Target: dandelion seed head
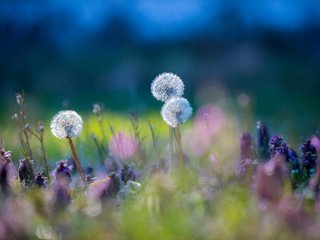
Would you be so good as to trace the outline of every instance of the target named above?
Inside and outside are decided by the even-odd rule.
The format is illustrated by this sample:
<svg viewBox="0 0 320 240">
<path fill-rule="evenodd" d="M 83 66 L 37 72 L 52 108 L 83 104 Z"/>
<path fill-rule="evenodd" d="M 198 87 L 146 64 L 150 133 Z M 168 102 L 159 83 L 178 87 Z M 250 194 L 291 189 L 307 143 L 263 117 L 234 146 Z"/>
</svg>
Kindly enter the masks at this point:
<svg viewBox="0 0 320 240">
<path fill-rule="evenodd" d="M 166 123 L 172 127 L 176 127 L 181 124 L 185 122 L 191 117 L 192 113 L 192 108 L 190 104 L 187 99 L 179 97 L 175 97 L 177 98 L 172 98 L 165 103 L 161 110 L 161 114 L 163 119 Z"/>
<path fill-rule="evenodd" d="M 97 104 L 93 104 L 93 113 L 97 114 L 101 113 L 102 109 L 102 106 L 100 104 L 96 103 Z"/>
<path fill-rule="evenodd" d="M 155 78 L 151 85 L 151 91 L 153 95 L 157 100 L 164 101 L 164 102 L 168 100 L 173 97 L 180 97 L 183 95 L 184 91 L 184 84 L 180 77 L 175 74 L 171 73 L 162 73 Z"/>
<path fill-rule="evenodd" d="M 69 110 L 65 110 L 67 111 L 61 111 L 55 115 L 51 122 L 51 131 L 54 136 L 61 139 L 64 138 L 72 138 L 76 137 L 81 133 L 82 127 L 83 122 L 81 116 L 79 116 L 75 111 Z"/>
</svg>

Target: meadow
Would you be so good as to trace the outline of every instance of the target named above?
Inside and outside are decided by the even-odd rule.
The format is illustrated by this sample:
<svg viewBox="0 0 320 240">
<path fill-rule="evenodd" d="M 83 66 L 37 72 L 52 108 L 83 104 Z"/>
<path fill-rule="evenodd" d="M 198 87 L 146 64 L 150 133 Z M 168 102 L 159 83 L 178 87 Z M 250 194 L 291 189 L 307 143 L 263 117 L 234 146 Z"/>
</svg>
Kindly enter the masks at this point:
<svg viewBox="0 0 320 240">
<path fill-rule="evenodd" d="M 1 133 L 1 168 L 0 172 L 1 202 L 0 239 L 7 239 L 258 239 L 316 239 L 319 235 L 319 199 L 318 192 L 320 172 L 317 156 L 320 149 L 320 138 L 314 133 L 310 133 L 311 143 L 306 136 L 304 142 L 298 143 L 292 139 L 293 145 L 289 145 L 283 138 L 262 122 L 256 123 L 254 117 L 249 114 L 249 99 L 245 98 L 240 101 L 240 110 L 236 111 L 230 99 L 202 106 L 195 110 L 191 119 L 181 126 L 181 146 L 176 132 L 171 136 L 168 126 L 161 116 L 160 111 L 140 115 L 136 112 L 122 114 L 105 111 L 101 104 L 94 104 L 91 114 L 80 114 L 83 119 L 83 130 L 73 139 L 85 179 L 83 183 L 66 139 L 58 139 L 51 134 L 50 121 L 40 122 L 23 112 L 23 126 L 19 122 L 20 109 L 28 109 L 28 98 L 18 93 L 13 119 Z M 32 153 L 32 160 L 28 154 L 29 149 Z"/>
<path fill-rule="evenodd" d="M 182 239 L 320 239 L 320 165 L 319 161 L 320 147 L 319 117 L 320 61 L 320 1 L 283 1 L 279 0 L 245 1 L 204 0 L 172 1 L 142 0 L 132 1 L 67 1 L 9 0 L 0 3 L 0 239 Z"/>
</svg>

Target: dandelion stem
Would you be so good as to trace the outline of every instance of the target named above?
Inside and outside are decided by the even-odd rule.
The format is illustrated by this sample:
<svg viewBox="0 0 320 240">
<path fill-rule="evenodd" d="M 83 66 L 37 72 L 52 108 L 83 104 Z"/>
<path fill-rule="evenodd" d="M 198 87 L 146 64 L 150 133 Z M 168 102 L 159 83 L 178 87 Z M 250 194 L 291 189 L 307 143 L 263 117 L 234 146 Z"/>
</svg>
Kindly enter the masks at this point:
<svg viewBox="0 0 320 240">
<path fill-rule="evenodd" d="M 178 145 L 179 157 L 179 163 L 181 167 L 182 169 L 184 165 L 184 159 L 182 147 L 181 138 L 180 128 L 178 125 L 175 129 L 176 136 L 176 140 Z"/>
<path fill-rule="evenodd" d="M 76 165 L 78 172 L 85 186 L 87 185 L 86 183 L 86 179 L 81 167 L 80 162 L 79 160 L 75 149 L 74 146 L 72 139 L 69 137 L 66 138 L 68 139 L 70 146 L 71 150 L 73 155 L 74 161 Z"/>
<path fill-rule="evenodd" d="M 21 98 L 21 102 L 18 102 L 19 108 L 20 106 L 20 126 L 21 130 L 23 133 L 25 139 L 26 155 L 27 153 L 26 158 L 28 157 L 31 159 L 33 159 L 32 154 L 32 152 L 29 139 L 28 133 L 28 129 L 24 126 L 26 126 L 25 118 L 26 120 L 26 112 L 24 102 L 24 92 L 22 92 L 21 95 L 19 94 Z"/>
<path fill-rule="evenodd" d="M 173 129 L 170 125 L 169 127 L 169 171 L 172 167 L 173 161 Z"/>
</svg>

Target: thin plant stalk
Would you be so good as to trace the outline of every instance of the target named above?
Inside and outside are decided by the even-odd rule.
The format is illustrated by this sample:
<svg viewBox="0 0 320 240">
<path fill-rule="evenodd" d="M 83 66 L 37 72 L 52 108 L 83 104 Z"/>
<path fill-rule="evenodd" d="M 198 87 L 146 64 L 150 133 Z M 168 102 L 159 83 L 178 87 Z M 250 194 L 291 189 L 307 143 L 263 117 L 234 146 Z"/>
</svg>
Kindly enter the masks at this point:
<svg viewBox="0 0 320 240">
<path fill-rule="evenodd" d="M 49 180 L 50 180 L 49 168 L 48 165 L 47 160 L 47 156 L 44 144 L 44 138 L 43 131 L 39 131 L 41 132 L 38 134 L 30 128 L 27 128 L 31 135 L 32 135 L 38 139 L 39 143 L 40 141 L 42 155 L 42 159 L 45 166 L 45 168 L 46 174 Z"/>
<path fill-rule="evenodd" d="M 101 110 L 96 113 L 97 119 L 99 126 L 102 137 L 101 148 L 102 146 L 102 158 L 106 157 L 104 155 L 106 152 L 107 151 L 105 145 L 106 147 L 106 141 L 107 143 L 105 131 L 103 124 L 103 120 L 104 122 L 103 116 L 101 112 Z"/>
<path fill-rule="evenodd" d="M 72 153 L 74 160 L 75 163 L 79 174 L 85 186 L 87 185 L 85 176 L 82 170 L 79 159 L 78 158 L 72 139 L 69 137 L 67 137 Z"/>
<path fill-rule="evenodd" d="M 182 169 L 184 166 L 184 158 L 181 139 L 180 127 L 178 125 L 175 129 L 176 136 L 176 140 L 178 145 L 179 161 L 179 164 Z"/>
<path fill-rule="evenodd" d="M 102 143 L 104 144 L 106 141 L 106 137 L 103 124 L 104 119 L 103 118 L 103 112 L 102 114 L 103 109 L 103 105 L 98 103 L 93 105 L 93 113 L 96 115 L 98 123 L 99 123 L 100 130 L 102 135 Z"/>
<path fill-rule="evenodd" d="M 169 128 L 169 170 L 171 170 L 173 162 L 173 136 L 174 130 L 170 125 Z"/>
<path fill-rule="evenodd" d="M 152 139 L 153 147 L 156 152 L 157 150 L 157 139 L 156 135 L 154 131 L 154 128 L 150 121 L 148 121 L 148 124 Z"/>
<path fill-rule="evenodd" d="M 114 127 L 113 126 L 111 122 L 109 122 L 109 129 L 112 137 L 116 136 L 115 135 Z"/>
<path fill-rule="evenodd" d="M 27 159 L 28 158 L 32 159 L 32 152 L 29 139 L 28 130 L 25 126 L 27 126 L 25 119 L 26 119 L 26 112 L 24 104 L 24 92 L 20 93 L 22 94 L 16 94 L 17 100 L 17 102 L 19 106 L 19 111 L 17 119 L 18 121 L 21 132 L 21 134 L 20 138 L 21 144 L 24 149 L 23 150 L 24 157 Z"/>
<path fill-rule="evenodd" d="M 131 124 L 133 132 L 133 134 L 135 138 L 138 143 L 138 154 L 140 159 L 144 162 L 146 161 L 146 157 L 143 148 L 143 138 L 141 138 L 140 126 L 139 125 L 139 120 L 136 113 L 132 113 L 131 116 Z"/>
<path fill-rule="evenodd" d="M 98 117 L 98 121 L 101 133 L 102 133 L 102 146 L 105 147 L 106 143 L 106 137 L 104 128 L 103 124 L 103 120 L 101 116 L 99 119 Z"/>
<path fill-rule="evenodd" d="M 93 142 L 94 142 L 98 152 L 100 160 L 103 166 L 104 166 L 104 157 L 103 150 L 103 146 L 101 147 L 96 136 L 94 136 L 96 135 L 92 136 Z"/>
<path fill-rule="evenodd" d="M 41 148 L 43 156 L 42 157 L 44 161 L 45 166 L 46 174 L 49 180 L 50 180 L 49 168 L 48 166 L 46 152 L 44 145 L 43 138 L 40 142 L 41 144 Z"/>
</svg>

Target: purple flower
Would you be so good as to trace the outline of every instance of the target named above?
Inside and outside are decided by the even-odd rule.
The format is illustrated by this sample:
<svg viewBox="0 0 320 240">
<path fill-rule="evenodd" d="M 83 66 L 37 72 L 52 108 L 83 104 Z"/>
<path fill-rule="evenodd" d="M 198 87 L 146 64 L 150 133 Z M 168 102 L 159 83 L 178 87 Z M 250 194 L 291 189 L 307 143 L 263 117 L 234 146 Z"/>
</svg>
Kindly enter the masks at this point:
<svg viewBox="0 0 320 240">
<path fill-rule="evenodd" d="M 311 143 L 317 150 L 317 152 L 320 152 L 320 140 L 319 136 L 315 135 L 314 136 L 313 135 L 311 139 Z"/>
<path fill-rule="evenodd" d="M 0 186 L 2 193 L 7 194 L 9 190 L 10 186 L 9 185 L 9 176 L 8 178 L 9 172 L 9 167 L 10 161 L 9 163 L 8 161 L 3 164 L 1 164 L 0 171 Z"/>
<path fill-rule="evenodd" d="M 294 170 L 299 170 L 300 168 L 300 164 L 299 159 L 297 153 L 293 150 L 295 149 L 290 148 L 288 151 L 288 159 L 291 164 L 291 169 Z"/>
<path fill-rule="evenodd" d="M 288 171 L 285 156 L 278 154 L 265 164 L 258 166 L 254 179 L 255 183 L 254 185 L 260 199 L 263 203 L 268 204 L 278 203 L 283 195 L 285 190 L 285 186 L 286 180 L 287 182 L 289 178 Z"/>
<path fill-rule="evenodd" d="M 43 175 L 44 174 L 39 172 L 36 174 L 35 181 L 35 185 L 39 187 L 45 187 L 45 179 Z"/>
<path fill-rule="evenodd" d="M 12 153 L 11 151 L 6 151 L 5 148 L 2 148 L 0 151 L 0 155 L 2 160 L 7 161 L 11 161 Z"/>
<path fill-rule="evenodd" d="M 54 176 L 56 181 L 64 180 L 70 183 L 72 178 L 71 171 L 72 173 L 72 167 L 70 166 L 68 166 L 68 164 L 67 160 L 61 160 L 61 161 L 57 163 L 57 166 L 54 172 Z"/>
<path fill-rule="evenodd" d="M 123 184 L 120 174 L 113 172 L 108 176 L 101 179 L 97 180 L 90 184 L 89 189 L 89 193 L 93 198 L 102 200 L 109 199 L 116 196 L 117 194 L 120 190 Z"/>
<path fill-rule="evenodd" d="M 63 209 L 68 206 L 71 201 L 70 190 L 69 184 L 68 182 L 64 180 L 65 181 L 60 180 L 62 181 L 57 182 L 55 186 L 54 199 L 54 206 L 58 209 Z"/>
<path fill-rule="evenodd" d="M 306 169 L 309 176 L 310 177 L 314 175 L 317 162 L 317 149 L 312 145 L 310 140 L 308 140 L 302 147 L 301 149 L 303 153 L 302 162 L 304 169 Z"/>
<path fill-rule="evenodd" d="M 25 159 L 21 159 L 19 163 L 19 168 L 18 170 L 20 181 L 25 186 L 32 186 L 34 183 L 34 177 L 33 164 L 33 160 Z"/>
<path fill-rule="evenodd" d="M 288 160 L 287 155 L 288 157 L 288 145 L 286 141 L 279 135 L 273 135 L 270 141 L 269 145 L 271 156 L 272 157 L 273 157 L 278 153 L 282 154 L 286 156 L 286 160 Z"/>
<path fill-rule="evenodd" d="M 72 167 L 67 165 L 68 164 L 67 160 L 61 160 L 61 161 L 57 163 L 56 169 L 54 171 L 55 182 L 54 199 L 54 206 L 58 209 L 64 209 L 71 202 L 70 189 L 71 175 Z"/>
<path fill-rule="evenodd" d="M 133 171 L 126 163 L 121 170 L 121 177 L 123 182 L 126 183 L 129 181 L 135 181 L 136 179 L 136 175 L 135 171 Z"/>
<path fill-rule="evenodd" d="M 11 185 L 13 180 L 16 177 L 14 176 L 15 172 L 14 167 L 12 163 L 11 156 L 11 151 L 6 151 L 3 147 L 0 151 L 0 187 L 2 192 L 6 194 L 7 193 L 8 193 L 10 186 Z"/>
</svg>

